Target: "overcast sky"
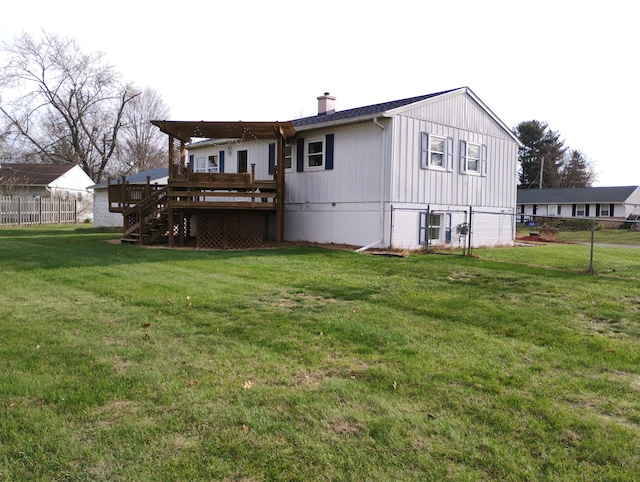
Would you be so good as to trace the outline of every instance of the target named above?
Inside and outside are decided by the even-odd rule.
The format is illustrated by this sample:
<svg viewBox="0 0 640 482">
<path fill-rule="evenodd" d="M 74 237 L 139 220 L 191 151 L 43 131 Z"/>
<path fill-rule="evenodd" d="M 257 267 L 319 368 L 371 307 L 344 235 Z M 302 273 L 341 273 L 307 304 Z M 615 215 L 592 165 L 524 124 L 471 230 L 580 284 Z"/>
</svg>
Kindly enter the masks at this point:
<svg viewBox="0 0 640 482">
<path fill-rule="evenodd" d="M 567 146 L 580 150 L 595 163 L 599 186 L 640 185 L 640 160 L 634 145 L 640 131 L 640 102 L 636 89 L 640 83 L 638 53 L 640 46 L 637 7 L 633 1 L 584 2 L 563 0 L 530 2 L 487 0 L 439 1 L 313 0 L 177 1 L 117 0 L 98 2 L 63 0 L 28 0 L 3 5 L 0 20 L 0 41 L 10 42 L 24 30 L 39 38 L 43 31 L 75 38 L 86 52 L 100 50 L 126 80 L 155 89 L 169 107 L 172 120 L 248 121 L 285 120 L 317 113 L 316 97 L 327 91 L 337 97 L 336 108 L 340 110 L 466 86 L 470 87 L 509 128 L 528 119 L 546 120 L 551 129 L 559 131 Z"/>
</svg>

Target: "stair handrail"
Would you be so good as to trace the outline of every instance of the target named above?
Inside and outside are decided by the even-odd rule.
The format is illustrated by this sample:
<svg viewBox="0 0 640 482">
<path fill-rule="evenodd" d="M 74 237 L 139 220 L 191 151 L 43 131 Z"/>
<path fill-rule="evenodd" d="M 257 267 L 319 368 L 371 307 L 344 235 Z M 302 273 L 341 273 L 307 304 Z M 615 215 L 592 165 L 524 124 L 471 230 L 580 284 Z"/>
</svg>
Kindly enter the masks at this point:
<svg viewBox="0 0 640 482">
<path fill-rule="evenodd" d="M 138 214 L 138 220 L 130 226 L 125 228 L 123 234 L 125 238 L 137 230 L 138 230 L 140 244 L 144 244 L 144 236 L 153 226 L 153 221 L 158 219 L 167 212 L 168 185 L 163 188 L 152 192 L 151 194 L 136 204 L 128 207 L 123 210 L 123 215 L 126 220 L 130 214 Z"/>
</svg>

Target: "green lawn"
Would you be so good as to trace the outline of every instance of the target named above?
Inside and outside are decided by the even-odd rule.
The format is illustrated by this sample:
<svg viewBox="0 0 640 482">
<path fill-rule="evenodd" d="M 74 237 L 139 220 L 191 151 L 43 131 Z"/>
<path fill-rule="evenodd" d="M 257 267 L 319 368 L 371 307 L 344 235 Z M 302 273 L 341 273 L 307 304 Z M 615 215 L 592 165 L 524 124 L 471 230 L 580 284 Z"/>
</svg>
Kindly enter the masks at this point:
<svg viewBox="0 0 640 482">
<path fill-rule="evenodd" d="M 470 480 L 638 480 L 640 468 L 640 285 L 634 277 L 597 276 L 459 256 L 420 255 L 394 258 L 308 247 L 232 252 L 148 249 L 107 242 L 116 235 L 75 226 L 0 230 L 0 480 L 247 480 Z M 534 256 L 546 256 L 542 249 L 528 248 Z"/>
</svg>

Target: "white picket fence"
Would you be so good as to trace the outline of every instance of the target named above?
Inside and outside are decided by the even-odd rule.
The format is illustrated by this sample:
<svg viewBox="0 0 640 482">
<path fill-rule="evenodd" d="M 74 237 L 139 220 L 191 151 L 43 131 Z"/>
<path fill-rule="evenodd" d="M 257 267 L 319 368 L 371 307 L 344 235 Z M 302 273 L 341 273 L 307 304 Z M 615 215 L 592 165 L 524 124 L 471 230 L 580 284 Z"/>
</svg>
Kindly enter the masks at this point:
<svg viewBox="0 0 640 482">
<path fill-rule="evenodd" d="M 16 226 L 50 224 L 56 224 L 77 223 L 77 201 L 68 199 L 32 197 L 0 196 L 0 226 Z"/>
</svg>

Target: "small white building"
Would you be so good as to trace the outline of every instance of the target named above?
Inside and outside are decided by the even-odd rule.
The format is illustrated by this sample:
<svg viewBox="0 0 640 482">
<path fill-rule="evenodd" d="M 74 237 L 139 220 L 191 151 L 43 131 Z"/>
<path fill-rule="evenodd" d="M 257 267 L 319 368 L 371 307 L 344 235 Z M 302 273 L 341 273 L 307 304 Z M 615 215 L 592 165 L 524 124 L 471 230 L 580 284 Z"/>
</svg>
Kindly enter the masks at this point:
<svg viewBox="0 0 640 482">
<path fill-rule="evenodd" d="M 37 164 L 3 163 L 0 167 L 0 193 L 4 195 L 25 196 L 53 198 L 67 198 L 81 200 L 85 200 L 91 193 L 88 188 L 93 182 L 79 165 L 61 164 Z"/>
<path fill-rule="evenodd" d="M 6 196 L 50 198 L 76 200 L 77 211 L 79 218 L 89 219 L 92 211 L 93 193 L 90 187 L 93 181 L 79 165 L 63 164 L 38 164 L 4 163 L 0 167 L 0 195 Z"/>
<path fill-rule="evenodd" d="M 94 190 L 93 221 L 94 227 L 122 227 L 123 223 L 123 215 L 119 212 L 111 212 L 109 208 L 108 183 L 115 184 L 123 182 L 122 178 L 95 184 L 90 187 Z M 124 177 L 124 182 L 130 184 L 144 185 L 148 182 L 152 184 L 163 186 L 167 184 L 168 174 L 168 168 L 157 168 Z"/>
<path fill-rule="evenodd" d="M 515 213 L 519 139 L 467 86 L 447 91 L 340 111 L 335 110 L 336 98 L 326 93 L 318 98 L 318 115 L 294 120 L 296 135 L 285 147 L 285 169 L 284 236 L 285 240 L 415 249 L 427 243 L 435 245 L 456 244 L 470 209 L 490 213 Z M 255 163 L 256 178 L 264 179 L 274 172 L 276 144 L 247 138 L 230 140 L 213 139 L 188 145 L 190 169 L 196 172 L 246 172 Z M 512 244 L 516 236 L 513 218 L 498 219 L 485 222 L 473 229 L 473 246 Z"/>
<path fill-rule="evenodd" d="M 547 217 L 586 218 L 633 219 L 637 219 L 640 214 L 640 186 L 620 186 L 614 187 L 553 188 L 547 189 L 519 189 L 517 193 L 517 212 L 523 215 L 521 221 L 528 215 Z"/>
</svg>

